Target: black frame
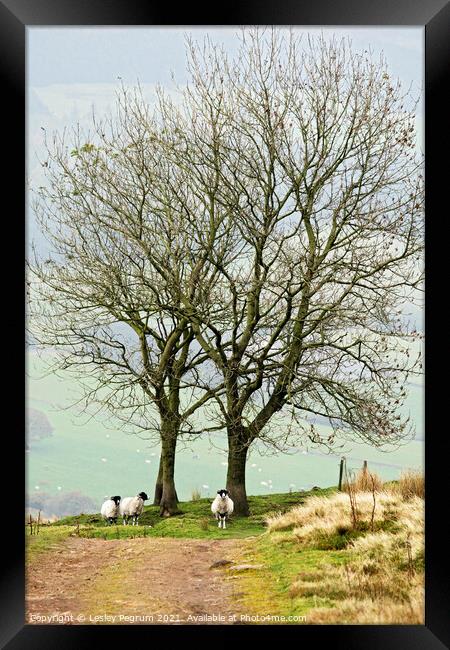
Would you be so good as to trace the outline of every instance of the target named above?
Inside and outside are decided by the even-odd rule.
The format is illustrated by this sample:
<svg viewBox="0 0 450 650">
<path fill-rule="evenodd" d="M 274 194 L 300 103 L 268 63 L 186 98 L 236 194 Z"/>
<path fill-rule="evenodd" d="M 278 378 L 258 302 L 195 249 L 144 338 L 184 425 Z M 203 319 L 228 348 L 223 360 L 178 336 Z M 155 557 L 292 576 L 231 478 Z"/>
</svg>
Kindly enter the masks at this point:
<svg viewBox="0 0 450 650">
<path fill-rule="evenodd" d="M 240 7 L 228 4 L 217 7 L 215 16 L 190 4 L 174 12 L 170 6 L 155 6 L 141 0 L 0 0 L 0 69 L 3 104 L 6 109 L 2 132 L 2 158 L 8 164 L 7 181 L 3 186 L 3 193 L 11 207 L 5 214 L 2 234 L 6 241 L 13 227 L 15 241 L 25 239 L 22 167 L 11 164 L 12 153 L 19 151 L 19 163 L 25 150 L 25 27 L 39 25 L 240 25 L 251 24 L 334 25 L 338 26 L 365 25 L 393 26 L 412 25 L 425 27 L 426 193 L 427 224 L 426 233 L 427 259 L 426 343 L 427 373 L 433 358 L 433 339 L 444 343 L 446 331 L 433 334 L 433 314 L 444 305 L 444 297 L 437 287 L 441 274 L 438 267 L 439 260 L 446 260 L 447 241 L 443 234 L 444 219 L 439 219 L 442 208 L 447 205 L 445 193 L 449 166 L 441 152 L 448 156 L 449 132 L 448 124 L 449 102 L 444 99 L 450 55 L 450 4 L 443 0 L 316 0 L 306 4 L 293 0 L 278 0 L 272 4 L 245 2 Z M 239 628 L 239 639 L 253 641 L 255 633 L 278 639 L 288 630 L 300 644 L 331 642 L 333 648 L 360 649 L 389 648 L 435 650 L 450 646 L 450 625 L 448 587 L 448 544 L 442 530 L 448 510 L 444 481 L 447 459 L 443 448 L 445 419 L 438 430 L 431 430 L 432 416 L 444 402 L 443 383 L 427 381 L 425 417 L 427 429 L 425 462 L 427 489 L 426 514 L 426 617 L 424 626 L 350 625 L 281 627 L 277 626 L 246 626 Z M 3 522 L 9 526 L 2 538 L 3 551 L 0 564 L 3 570 L 0 617 L 0 645 L 15 650 L 19 648 L 78 648 L 90 639 L 96 642 L 98 635 L 113 632 L 116 645 L 130 636 L 130 626 L 111 626 L 102 630 L 97 626 L 46 626 L 24 625 L 24 560 L 23 521 L 24 486 L 23 442 L 24 418 L 15 417 L 16 435 L 5 429 L 3 459 L 16 466 L 14 477 L 22 477 L 22 487 L 8 485 L 1 498 L 8 497 L 8 508 L 2 509 Z M 15 331 L 17 347 L 9 344 L 2 347 L 3 363 L 9 378 L 12 367 L 18 372 L 18 385 L 23 386 L 24 356 L 22 364 L 17 364 L 17 351 L 23 344 L 21 327 L 25 323 L 17 315 L 23 313 L 23 261 L 20 254 L 15 256 L 17 266 L 12 274 L 10 261 L 5 270 L 3 288 L 8 290 L 2 321 L 8 325 L 7 338 Z M 224 645 L 234 638 L 234 626 L 224 626 L 218 635 L 218 628 L 202 626 L 183 626 L 183 643 L 192 639 L 191 634 L 213 632 L 215 645 L 220 638 Z M 176 626 L 163 626 L 164 643 L 178 640 L 180 629 Z M 133 626 L 132 635 L 144 640 L 149 632 L 148 626 Z M 20 388 L 11 394 L 19 398 L 14 413 L 24 413 Z M 151 627 L 152 642 L 159 628 Z M 14 277 L 20 286 L 9 281 Z"/>
</svg>

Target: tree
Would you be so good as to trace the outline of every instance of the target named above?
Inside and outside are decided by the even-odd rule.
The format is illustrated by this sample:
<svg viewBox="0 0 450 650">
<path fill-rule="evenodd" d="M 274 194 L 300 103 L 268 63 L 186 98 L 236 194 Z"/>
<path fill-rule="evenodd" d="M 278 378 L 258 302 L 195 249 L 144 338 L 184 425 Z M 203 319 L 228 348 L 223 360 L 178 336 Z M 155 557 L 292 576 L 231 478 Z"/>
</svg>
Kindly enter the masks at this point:
<svg viewBox="0 0 450 650">
<path fill-rule="evenodd" d="M 190 82 L 178 103 L 161 94 L 159 105 L 165 159 L 176 173 L 176 183 L 167 183 L 166 203 L 181 214 L 202 247 L 197 268 L 203 275 L 203 293 L 190 294 L 175 277 L 181 299 L 174 311 L 188 320 L 199 345 L 220 373 L 224 388 L 207 407 L 226 428 L 229 448 L 227 484 L 238 514 L 249 514 L 244 480 L 249 446 L 258 439 L 276 443 L 278 421 L 286 415 L 315 443 L 333 444 L 337 438 L 350 435 L 380 446 L 408 436 L 408 425 L 397 413 L 405 394 L 404 381 L 417 366 L 408 342 L 418 335 L 401 315 L 405 305 L 416 300 L 422 277 L 423 219 L 422 161 L 415 151 L 414 102 L 391 77 L 384 60 L 374 61 L 369 52 L 355 53 L 347 42 L 317 38 L 303 43 L 291 34 L 285 39 L 278 30 L 244 32 L 240 54 L 232 62 L 221 49 L 207 43 L 202 47 L 191 43 L 189 53 Z M 204 235 L 206 217 L 223 224 L 230 254 L 226 257 L 215 239 Z M 324 440 L 313 423 L 316 417 L 326 417 L 334 431 Z M 158 251 L 145 251 L 158 267 Z"/>
<path fill-rule="evenodd" d="M 198 433 L 193 417 L 214 394 L 202 380 L 201 366 L 207 357 L 196 343 L 189 320 L 175 310 L 180 300 L 176 283 L 162 283 L 160 272 L 142 251 L 144 247 L 156 252 L 172 278 L 183 277 L 187 284 L 194 283 L 196 271 L 192 240 L 177 215 L 176 223 L 169 204 L 160 200 L 164 193 L 164 180 L 172 171 L 161 156 L 149 111 L 138 90 L 132 95 L 123 88 L 118 96 L 116 116 L 99 121 L 94 117 L 92 133 L 74 132 L 70 147 L 66 144 L 67 134 L 55 135 L 47 147 L 47 158 L 43 163 L 47 173 L 47 185 L 38 189 L 34 206 L 37 220 L 51 250 L 47 260 L 35 250 L 30 261 L 29 284 L 29 321 L 36 346 L 52 350 L 52 369 L 73 373 L 82 389 L 82 397 L 79 402 L 88 413 L 110 413 L 125 426 L 142 429 L 152 437 L 157 434 L 161 441 L 161 459 L 155 494 L 162 515 L 173 514 L 178 507 L 174 479 L 175 453 L 178 436 Z"/>
<path fill-rule="evenodd" d="M 423 221 L 422 162 L 414 147 L 414 102 L 391 78 L 384 60 L 374 61 L 369 52 L 355 53 L 349 44 L 321 38 L 303 41 L 278 31 L 244 30 L 241 49 L 234 61 L 212 44 L 188 45 L 190 81 L 175 101 L 161 92 L 152 116 L 143 101 L 123 95 L 118 128 L 97 124 L 95 143 L 83 135 L 70 156 L 61 142 L 49 160 L 49 175 L 55 163 L 60 172 L 44 195 L 46 203 L 41 220 L 57 252 L 48 265 L 35 263 L 41 341 L 62 347 L 64 367 L 95 368 L 98 403 L 117 412 L 145 418 L 149 401 L 158 407 L 162 440 L 169 446 L 167 466 L 173 474 L 174 441 L 181 430 L 197 430 L 189 421 L 199 407 L 206 411 L 213 429 L 227 428 L 228 448 L 227 484 L 238 514 L 248 514 L 244 472 L 249 448 L 257 440 L 280 447 L 295 432 L 315 442 L 331 445 L 343 436 L 357 437 L 379 446 L 404 439 L 409 425 L 396 413 L 405 395 L 404 381 L 417 366 L 408 342 L 417 335 L 402 316 L 404 305 L 416 300 L 422 277 Z M 332 433 L 323 438 L 314 424 L 322 416 L 332 425 Z M 181 397 L 187 391 L 191 398 L 189 407 Z M 122 339 L 124 327 L 134 339 Z"/>
</svg>

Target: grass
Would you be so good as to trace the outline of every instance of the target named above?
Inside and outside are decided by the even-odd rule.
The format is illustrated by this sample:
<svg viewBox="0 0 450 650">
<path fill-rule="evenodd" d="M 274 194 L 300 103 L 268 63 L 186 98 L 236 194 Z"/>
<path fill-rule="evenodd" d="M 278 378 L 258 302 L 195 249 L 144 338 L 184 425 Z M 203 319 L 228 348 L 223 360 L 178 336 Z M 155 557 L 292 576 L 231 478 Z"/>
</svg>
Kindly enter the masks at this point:
<svg viewBox="0 0 450 650">
<path fill-rule="evenodd" d="M 423 479 L 408 472 L 400 481 L 383 484 L 372 492 L 352 490 L 351 494 L 331 488 L 312 491 L 249 497 L 250 518 L 232 517 L 226 530 L 219 530 L 210 510 L 211 499 L 202 499 L 180 503 L 180 514 L 169 518 L 160 518 L 158 506 L 146 506 L 138 526 L 106 526 L 99 515 L 83 515 L 68 517 L 52 524 L 42 525 L 38 536 L 27 535 L 29 561 L 45 550 L 55 549 L 69 535 L 93 538 L 113 539 L 145 536 L 206 539 L 241 539 L 238 562 L 263 565 L 262 567 L 235 574 L 225 568 L 224 577 L 233 578 L 234 595 L 241 610 L 262 616 L 306 616 L 306 624 L 423 624 L 424 534 Z"/>
<path fill-rule="evenodd" d="M 272 535 L 267 534 L 262 536 L 252 544 L 248 544 L 240 559 L 244 562 L 262 564 L 264 568 L 242 574 L 236 586 L 238 601 L 243 610 L 262 616 L 303 616 L 315 606 L 329 607 L 333 603 L 328 596 L 318 597 L 314 595 L 300 599 L 292 596 L 291 586 L 300 573 L 314 573 L 325 567 L 338 566 L 345 561 L 345 553 L 339 550 L 327 551 L 312 549 L 305 550 L 300 553 L 297 544 L 285 533 L 276 533 L 276 544 Z"/>
<path fill-rule="evenodd" d="M 32 563 L 41 553 L 58 549 L 58 546 L 70 535 L 74 533 L 74 527 L 69 525 L 62 525 L 58 527 L 45 524 L 40 526 L 38 535 L 30 535 L 28 526 L 25 531 L 26 537 L 26 558 L 27 564 Z"/>
<path fill-rule="evenodd" d="M 358 471 L 355 477 L 343 482 L 342 489 L 348 493 L 349 488 L 354 490 L 357 492 L 369 492 L 373 489 L 380 491 L 383 487 L 383 481 L 377 473 L 369 471 L 366 466 Z"/>
<path fill-rule="evenodd" d="M 191 501 L 199 501 L 201 498 L 201 492 L 196 488 L 192 490 L 191 497 Z"/>
<path fill-rule="evenodd" d="M 423 499 L 425 496 L 425 485 L 424 476 L 419 472 L 412 470 L 408 470 L 401 473 L 400 479 L 395 486 L 393 490 L 400 493 L 403 499 L 407 500 L 415 496 L 417 496 Z"/>
<path fill-rule="evenodd" d="M 116 526 L 107 526 L 99 514 L 66 517 L 40 529 L 66 528 L 82 537 L 109 539 L 117 539 L 149 536 L 154 537 L 164 537 L 208 539 L 241 538 L 259 535 L 267 529 L 266 519 L 269 514 L 277 512 L 282 513 L 303 502 L 312 494 L 319 495 L 332 494 L 336 488 L 328 488 L 309 492 L 296 492 L 285 494 L 273 494 L 248 497 L 251 516 L 247 518 L 232 516 L 225 530 L 219 530 L 210 510 L 212 499 L 199 499 L 179 504 L 180 514 L 167 518 L 160 518 L 158 506 L 146 506 L 139 520 L 139 526 L 124 526 L 120 523 Z"/>
<path fill-rule="evenodd" d="M 349 493 L 340 493 L 309 497 L 304 503 L 286 512 L 267 516 L 268 531 L 249 546 L 243 558 L 264 564 L 264 569 L 243 575 L 239 585 L 243 604 L 251 609 L 256 609 L 262 614 L 306 615 L 306 622 L 313 624 L 424 624 L 424 500 L 396 483 L 381 485 L 381 490 L 375 492 L 375 507 L 372 492 L 354 492 L 354 506 L 357 511 L 356 522 L 353 516 Z M 420 487 L 420 481 L 416 476 L 412 484 Z"/>
</svg>

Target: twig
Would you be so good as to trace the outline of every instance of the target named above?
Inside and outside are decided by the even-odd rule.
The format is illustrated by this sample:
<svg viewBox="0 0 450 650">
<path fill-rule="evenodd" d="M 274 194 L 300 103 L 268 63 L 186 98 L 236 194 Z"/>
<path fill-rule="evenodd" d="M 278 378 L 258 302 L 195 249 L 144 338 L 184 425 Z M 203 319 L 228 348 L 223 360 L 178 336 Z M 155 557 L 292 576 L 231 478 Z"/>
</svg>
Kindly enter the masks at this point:
<svg viewBox="0 0 450 650">
<path fill-rule="evenodd" d="M 376 506 L 376 498 L 375 491 L 376 493 L 375 484 L 375 480 L 372 474 L 373 473 L 369 473 L 370 479 L 371 477 L 372 486 L 373 506 L 371 516 L 371 520 L 370 524 L 372 533 L 374 530 L 374 518 Z"/>
</svg>

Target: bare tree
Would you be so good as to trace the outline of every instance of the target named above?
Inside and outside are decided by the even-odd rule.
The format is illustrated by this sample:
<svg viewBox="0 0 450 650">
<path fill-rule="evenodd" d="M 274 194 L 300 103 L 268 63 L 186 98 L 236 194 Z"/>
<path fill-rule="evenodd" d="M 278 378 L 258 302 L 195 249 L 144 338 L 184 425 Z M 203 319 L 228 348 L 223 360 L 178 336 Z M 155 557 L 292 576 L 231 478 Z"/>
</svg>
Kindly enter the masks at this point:
<svg viewBox="0 0 450 650">
<path fill-rule="evenodd" d="M 190 82 L 176 102 L 161 92 L 155 113 L 150 115 L 143 101 L 122 100 L 120 130 L 98 124 L 96 144 L 83 136 L 70 155 L 61 142 L 49 160 L 49 174 L 56 163 L 59 172 L 45 198 L 41 221 L 57 253 L 48 263 L 34 263 L 41 341 L 62 347 L 64 364 L 82 372 L 94 366 L 98 401 L 118 412 L 142 414 L 142 394 L 159 408 L 163 448 L 202 406 L 213 428 L 226 428 L 229 448 L 227 484 L 238 514 L 248 514 L 244 472 L 249 448 L 255 440 L 281 446 L 292 430 L 328 446 L 343 435 L 380 445 L 400 441 L 409 431 L 397 412 L 405 395 L 404 382 L 417 365 L 410 351 L 410 339 L 418 336 L 401 316 L 404 305 L 415 300 L 422 278 L 423 165 L 414 148 L 414 104 L 391 78 L 384 60 L 374 61 L 369 52 L 355 53 L 349 44 L 318 38 L 303 43 L 291 34 L 284 38 L 279 30 L 243 32 L 241 52 L 233 61 L 211 44 L 189 46 Z M 313 424 L 316 417 L 325 417 L 334 429 L 325 440 Z M 133 347 L 121 337 L 124 326 L 136 340 Z M 186 390 L 192 398 L 188 406 L 179 398 Z"/>
<path fill-rule="evenodd" d="M 408 425 L 397 413 L 405 394 L 404 381 L 417 365 L 409 342 L 418 335 L 401 315 L 405 305 L 416 300 L 422 279 L 423 222 L 422 162 L 415 149 L 414 101 L 392 78 L 383 59 L 375 62 L 370 52 L 355 53 L 347 42 L 316 38 L 303 43 L 291 34 L 285 38 L 278 30 L 244 32 L 241 51 L 231 62 L 224 51 L 210 44 L 189 46 L 190 81 L 179 103 L 161 94 L 159 105 L 165 159 L 177 173 L 167 185 L 167 203 L 188 221 L 203 250 L 198 252 L 196 270 L 203 275 L 203 293 L 190 294 L 179 281 L 180 302 L 175 312 L 186 317 L 202 349 L 219 371 L 225 389 L 208 404 L 211 416 L 226 425 L 229 449 L 227 485 L 239 514 L 248 514 L 245 484 L 245 467 L 249 447 L 255 439 L 276 442 L 279 418 L 287 413 L 313 442 L 330 444 L 344 435 L 381 446 L 408 436 Z M 205 226 L 208 216 L 212 223 L 220 222 L 227 231 L 228 257 Z M 334 428 L 326 440 L 318 434 L 313 418 L 324 416 Z M 148 256 L 160 265 L 154 251 L 146 250 Z"/>
<path fill-rule="evenodd" d="M 161 440 L 161 459 L 155 494 L 163 516 L 177 510 L 177 498 L 174 481 L 175 449 L 179 434 L 192 435 L 204 431 L 194 416 L 221 386 L 210 377 L 206 386 L 200 369 L 207 356 L 197 344 L 189 321 L 176 307 L 181 305 L 177 283 L 163 283 L 161 272 L 142 250 L 151 249 L 171 278 L 182 278 L 187 292 L 190 282 L 195 288 L 195 242 L 181 218 L 173 214 L 164 196 L 164 183 L 171 174 L 170 166 L 162 159 L 149 110 L 138 90 L 131 95 L 124 87 L 118 95 L 116 115 L 100 121 L 94 119 L 92 132 L 55 135 L 48 144 L 44 162 L 48 183 L 37 191 L 34 207 L 38 223 L 48 242 L 51 253 L 47 258 L 34 249 L 28 275 L 29 295 L 29 322 L 35 346 L 51 350 L 51 367 L 74 375 L 82 389 L 80 404 L 85 412 L 104 416 L 108 412 L 125 426 Z"/>
</svg>

